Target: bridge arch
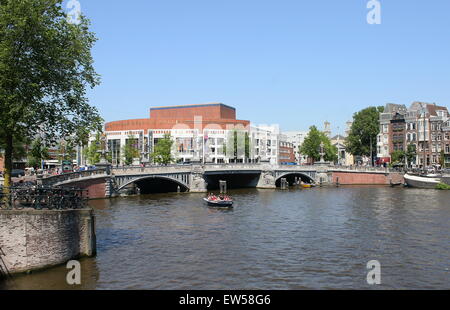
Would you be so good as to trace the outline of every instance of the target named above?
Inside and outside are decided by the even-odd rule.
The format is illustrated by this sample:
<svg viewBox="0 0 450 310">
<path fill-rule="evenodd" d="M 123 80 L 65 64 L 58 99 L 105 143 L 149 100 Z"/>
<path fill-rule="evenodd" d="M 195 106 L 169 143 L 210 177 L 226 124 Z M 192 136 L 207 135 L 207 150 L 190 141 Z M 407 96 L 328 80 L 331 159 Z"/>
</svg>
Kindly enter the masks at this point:
<svg viewBox="0 0 450 310">
<path fill-rule="evenodd" d="M 186 192 L 190 190 L 189 185 L 177 179 L 168 176 L 156 175 L 148 175 L 146 176 L 130 178 L 125 181 L 118 186 L 117 193 L 121 191 L 131 184 L 135 184 L 140 190 L 141 194 L 153 193 L 176 192 L 179 185 L 181 192 Z"/>
<path fill-rule="evenodd" d="M 307 174 L 299 172 L 288 172 L 278 176 L 275 181 L 276 188 L 281 186 L 281 180 L 282 178 L 286 178 L 288 183 L 291 185 L 293 185 L 295 181 L 295 178 L 300 178 L 302 182 L 309 183 L 315 183 L 315 179 Z"/>
</svg>

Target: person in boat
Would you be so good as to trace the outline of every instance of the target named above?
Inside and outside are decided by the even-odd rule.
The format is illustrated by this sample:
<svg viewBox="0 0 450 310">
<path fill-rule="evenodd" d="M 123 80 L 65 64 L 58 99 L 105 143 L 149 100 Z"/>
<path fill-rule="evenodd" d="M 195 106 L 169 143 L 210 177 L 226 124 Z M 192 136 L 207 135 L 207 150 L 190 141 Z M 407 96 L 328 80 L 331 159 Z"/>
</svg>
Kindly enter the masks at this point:
<svg viewBox="0 0 450 310">
<path fill-rule="evenodd" d="M 210 193 L 207 199 L 211 201 L 216 201 L 217 199 L 217 197 L 212 193 Z"/>
</svg>

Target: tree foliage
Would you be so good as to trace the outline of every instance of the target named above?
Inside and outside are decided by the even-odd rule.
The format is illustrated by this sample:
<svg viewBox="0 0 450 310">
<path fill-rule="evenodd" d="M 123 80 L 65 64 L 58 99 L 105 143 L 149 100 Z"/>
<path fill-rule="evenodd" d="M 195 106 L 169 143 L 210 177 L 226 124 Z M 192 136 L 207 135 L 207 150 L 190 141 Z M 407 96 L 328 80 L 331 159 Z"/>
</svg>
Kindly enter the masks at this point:
<svg viewBox="0 0 450 310">
<path fill-rule="evenodd" d="M 391 153 L 391 156 L 392 164 L 399 164 L 403 163 L 405 158 L 406 154 L 403 150 L 396 150 Z"/>
<path fill-rule="evenodd" d="M 131 165 L 135 159 L 140 157 L 140 154 L 138 146 L 138 139 L 137 139 L 130 135 L 126 141 L 126 142 L 122 149 L 122 153 L 124 158 L 124 163 L 127 165 Z"/>
<path fill-rule="evenodd" d="M 154 149 L 150 156 L 155 163 L 162 164 L 166 165 L 171 163 L 175 160 L 172 156 L 172 149 L 173 141 L 171 138 L 170 134 L 165 134 L 163 139 L 158 140 L 158 141 L 154 147 Z"/>
<path fill-rule="evenodd" d="M 379 115 L 383 112 L 384 108 L 380 106 L 381 107 L 368 107 L 354 114 L 353 119 L 353 123 L 349 134 L 345 142 L 347 151 L 354 155 L 361 156 L 371 156 L 370 150 L 372 144 L 372 153 L 376 153 L 377 137 L 379 130 Z"/>
<path fill-rule="evenodd" d="M 333 144 L 332 146 L 330 139 L 326 136 L 324 132 L 319 131 L 316 126 L 311 126 L 308 134 L 303 143 L 299 148 L 300 153 L 306 155 L 314 161 L 320 160 L 320 144 L 323 143 L 324 145 L 324 161 L 337 161 L 337 154 L 338 150 Z"/>
<path fill-rule="evenodd" d="M 250 158 L 250 148 L 251 150 L 250 142 L 250 138 L 248 132 L 241 130 L 233 129 L 230 135 L 229 133 L 226 143 L 223 146 L 221 150 L 225 156 L 229 151 L 229 155 L 233 155 L 232 159 L 236 160 L 243 155 L 246 158 Z"/>
<path fill-rule="evenodd" d="M 43 142 L 43 138 L 39 137 L 33 141 L 31 145 L 31 148 L 28 153 L 27 162 L 28 167 L 32 167 L 36 169 L 40 168 L 42 164 L 42 160 L 45 160 L 49 158 L 49 151 L 48 149 Z"/>
<path fill-rule="evenodd" d="M 67 23 L 67 16 L 62 7 L 62 0 L 0 0 L 0 121 L 2 128 L 0 139 L 5 146 L 5 185 L 9 187 L 12 164 L 14 140 L 18 137 L 34 138 L 37 133 L 45 133 L 45 139 L 60 139 L 77 132 L 81 128 L 101 128 L 101 119 L 96 109 L 89 105 L 86 93 L 88 87 L 92 88 L 99 84 L 99 76 L 94 70 L 91 50 L 96 40 L 95 35 L 89 31 L 89 21 L 83 15 L 78 25 Z"/>
<path fill-rule="evenodd" d="M 86 145 L 83 150 L 85 158 L 86 158 L 89 164 L 94 165 L 100 162 L 101 156 L 100 152 L 99 152 L 101 148 L 101 133 L 97 131 L 95 138 L 95 140 Z"/>
<path fill-rule="evenodd" d="M 410 144 L 407 146 L 407 150 L 405 154 L 407 161 L 408 167 L 413 162 L 416 157 L 417 153 L 416 146 L 415 144 Z"/>
</svg>

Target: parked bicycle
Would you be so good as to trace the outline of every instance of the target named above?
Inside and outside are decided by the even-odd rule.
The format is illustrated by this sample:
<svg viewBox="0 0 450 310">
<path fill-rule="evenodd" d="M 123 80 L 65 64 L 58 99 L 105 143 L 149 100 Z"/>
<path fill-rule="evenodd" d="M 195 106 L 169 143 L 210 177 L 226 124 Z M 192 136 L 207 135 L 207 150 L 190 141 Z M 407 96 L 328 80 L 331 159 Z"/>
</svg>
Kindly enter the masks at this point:
<svg viewBox="0 0 450 310">
<path fill-rule="evenodd" d="M 38 186 L 20 186 L 9 188 L 6 195 L 0 190 L 0 209 L 20 209 L 29 208 L 39 210 L 46 209 L 50 210 L 55 209 L 59 210 L 64 209 L 78 209 L 86 207 L 87 203 L 87 192 L 84 190 L 73 188 L 58 187 Z"/>
</svg>

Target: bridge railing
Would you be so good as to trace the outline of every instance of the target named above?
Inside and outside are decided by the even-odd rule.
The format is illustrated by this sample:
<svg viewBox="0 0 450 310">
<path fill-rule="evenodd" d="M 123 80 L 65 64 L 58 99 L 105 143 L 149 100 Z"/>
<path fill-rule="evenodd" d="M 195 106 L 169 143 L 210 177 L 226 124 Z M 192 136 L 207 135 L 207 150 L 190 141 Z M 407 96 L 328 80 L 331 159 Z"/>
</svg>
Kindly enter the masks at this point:
<svg viewBox="0 0 450 310">
<path fill-rule="evenodd" d="M 157 172 L 165 173 L 173 171 L 174 172 L 190 171 L 191 170 L 191 166 L 187 165 L 171 165 L 163 166 L 153 165 L 151 166 L 140 167 L 138 166 L 131 166 L 115 167 L 111 168 L 111 170 L 112 174 L 116 175 L 117 174 L 133 174 L 138 173 L 142 174 L 149 173 L 159 173 Z"/>
<path fill-rule="evenodd" d="M 250 163 L 237 163 L 217 164 L 210 164 L 212 163 L 204 165 L 204 166 L 206 170 L 216 169 L 223 170 L 228 170 L 239 169 L 243 170 L 248 169 L 252 170 L 255 169 L 261 169 L 263 165 L 262 164 Z"/>
<path fill-rule="evenodd" d="M 94 170 L 88 170 L 76 172 L 68 173 L 61 174 L 53 176 L 45 177 L 42 180 L 43 184 L 48 185 L 50 185 L 73 180 L 79 179 L 106 174 L 106 169 L 96 169 Z"/>
</svg>

